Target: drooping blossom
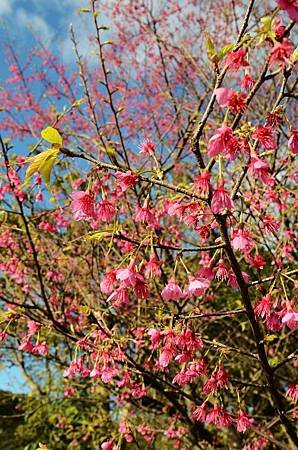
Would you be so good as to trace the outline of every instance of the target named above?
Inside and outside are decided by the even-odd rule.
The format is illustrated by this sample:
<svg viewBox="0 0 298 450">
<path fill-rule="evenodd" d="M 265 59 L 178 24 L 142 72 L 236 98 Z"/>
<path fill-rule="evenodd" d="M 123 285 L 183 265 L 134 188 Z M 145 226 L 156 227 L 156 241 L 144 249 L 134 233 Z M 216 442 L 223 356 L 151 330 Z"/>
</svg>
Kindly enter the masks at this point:
<svg viewBox="0 0 298 450">
<path fill-rule="evenodd" d="M 218 369 L 219 370 L 214 371 L 211 376 L 205 383 L 203 387 L 203 393 L 207 395 L 211 393 L 213 394 L 220 389 L 226 388 L 227 387 L 229 382 L 229 378 L 228 374 L 224 368 L 220 365 Z"/>
<path fill-rule="evenodd" d="M 233 232 L 233 238 L 231 242 L 232 246 L 235 250 L 246 251 L 250 251 L 254 244 L 251 238 L 250 233 L 242 228 L 241 228 L 234 234 Z"/>
<path fill-rule="evenodd" d="M 262 146 L 266 149 L 271 149 L 273 150 L 277 148 L 277 144 L 274 138 L 272 128 L 267 125 L 263 126 L 262 125 L 258 125 L 255 131 L 252 135 L 252 137 L 258 140 Z"/>
<path fill-rule="evenodd" d="M 285 66 L 286 63 L 290 61 L 291 56 L 293 52 L 293 45 L 291 41 L 287 38 L 283 38 L 281 42 L 276 43 L 271 51 L 270 58 L 269 63 L 270 61 L 270 65 L 274 65 L 276 63 L 280 64 L 281 66 Z"/>
<path fill-rule="evenodd" d="M 282 323 L 286 325 L 291 329 L 295 330 L 298 329 L 298 313 L 297 313 L 293 311 L 288 311 L 282 318 Z"/>
<path fill-rule="evenodd" d="M 101 449 L 104 450 L 113 450 L 113 440 L 109 440 L 111 441 L 106 441 L 101 444 Z"/>
<path fill-rule="evenodd" d="M 120 306 L 129 304 L 129 297 L 127 287 L 123 285 L 119 285 L 121 286 L 117 289 L 108 297 L 107 302 L 113 300 L 112 305 L 115 307 L 122 307 Z"/>
<path fill-rule="evenodd" d="M 258 253 L 255 255 L 246 255 L 246 261 L 253 267 L 257 268 L 259 270 L 263 270 L 266 265 L 266 261 L 264 257 Z"/>
<path fill-rule="evenodd" d="M 245 431 L 253 426 L 255 421 L 254 420 L 254 419 L 249 417 L 243 410 L 239 410 L 239 411 L 236 418 L 237 430 L 239 432 L 245 432 Z"/>
<path fill-rule="evenodd" d="M 191 277 L 186 292 L 187 295 L 196 296 L 200 296 L 207 290 L 210 285 L 210 280 L 203 278 Z"/>
<path fill-rule="evenodd" d="M 146 278 L 150 278 L 159 277 L 161 274 L 161 270 L 160 268 L 162 264 L 162 262 L 158 260 L 155 254 L 151 254 L 151 255 L 148 262 L 146 263 L 145 268 L 145 276 Z"/>
<path fill-rule="evenodd" d="M 161 341 L 161 335 L 160 331 L 153 328 L 150 328 L 148 331 L 148 335 L 150 336 L 151 344 L 150 349 L 156 349 Z"/>
<path fill-rule="evenodd" d="M 227 268 L 222 259 L 220 259 L 216 267 L 215 268 L 215 278 L 218 280 L 223 281 L 228 279 L 229 273 Z"/>
<path fill-rule="evenodd" d="M 228 105 L 231 110 L 232 113 L 235 114 L 241 113 L 245 111 L 247 107 L 246 100 L 246 96 L 244 93 L 240 92 L 233 92 L 229 98 Z"/>
<path fill-rule="evenodd" d="M 195 420 L 202 422 L 205 422 L 206 420 L 207 414 L 207 410 L 206 401 L 201 404 L 202 405 L 197 406 L 195 410 L 193 411 L 192 416 Z"/>
<path fill-rule="evenodd" d="M 267 449 L 269 444 L 269 440 L 263 437 L 262 437 L 255 439 L 247 445 L 243 446 L 241 450 L 263 450 Z"/>
<path fill-rule="evenodd" d="M 147 299 L 149 296 L 149 292 L 146 281 L 145 280 L 142 274 L 138 273 L 137 272 L 137 277 L 136 282 L 134 288 L 134 292 L 137 298 L 142 299 Z"/>
<path fill-rule="evenodd" d="M 267 317 L 264 323 L 268 329 L 273 331 L 278 332 L 282 329 L 282 325 L 279 314 L 275 312 L 273 312 Z"/>
<path fill-rule="evenodd" d="M 115 213 L 115 209 L 114 204 L 107 200 L 102 200 L 97 206 L 97 217 L 98 219 L 103 221 L 104 222 L 109 222 L 114 219 Z"/>
<path fill-rule="evenodd" d="M 236 114 L 240 112 L 243 112 L 246 108 L 246 95 L 243 93 L 234 91 L 234 90 L 227 88 L 216 88 L 215 91 L 216 99 L 220 107 L 228 107 L 231 109 L 232 113 Z"/>
<path fill-rule="evenodd" d="M 263 218 L 262 216 L 262 222 L 264 230 L 267 233 L 272 233 L 276 232 L 279 228 L 280 227 L 280 223 L 275 219 L 268 214 L 265 214 Z"/>
<path fill-rule="evenodd" d="M 233 271 L 229 273 L 228 283 L 231 287 L 235 288 L 239 288 L 236 276 Z M 245 272 L 242 271 L 242 275 L 245 282 L 248 282 L 249 280 L 249 275 Z"/>
<path fill-rule="evenodd" d="M 247 91 L 253 87 L 255 82 L 253 78 L 247 72 L 247 75 L 246 73 L 241 81 L 241 88 L 246 91 Z"/>
<path fill-rule="evenodd" d="M 292 399 L 293 401 L 298 402 L 298 382 L 292 382 L 289 386 L 286 392 L 286 396 Z"/>
<path fill-rule="evenodd" d="M 182 370 L 182 371 L 175 375 L 175 376 L 172 381 L 172 383 L 176 383 L 181 386 L 185 385 L 189 383 L 193 377 L 188 373 L 186 371 Z"/>
<path fill-rule="evenodd" d="M 298 22 L 298 1 L 296 0 L 276 0 L 280 8 L 286 10 L 290 18 L 296 22 Z"/>
<path fill-rule="evenodd" d="M 39 202 L 39 201 L 43 201 L 43 196 L 42 192 L 39 191 L 36 195 L 35 199 Z"/>
<path fill-rule="evenodd" d="M 148 200 L 145 200 L 143 206 L 141 207 L 137 205 L 136 207 L 136 211 L 133 216 L 134 220 L 137 222 L 141 222 L 151 224 L 153 224 L 155 220 L 154 213 L 153 215 L 152 210 L 149 205 Z"/>
<path fill-rule="evenodd" d="M 137 273 L 134 269 L 133 265 L 131 263 L 129 266 L 121 268 L 116 271 L 116 279 L 122 282 L 124 286 L 131 287 L 135 286 L 137 278 Z"/>
<path fill-rule="evenodd" d="M 28 336 L 32 336 L 41 328 L 41 324 L 32 320 L 31 320 L 27 322 L 28 330 Z"/>
<path fill-rule="evenodd" d="M 263 183 L 269 186 L 273 186 L 274 184 L 274 179 L 272 175 L 269 173 L 270 169 L 269 165 L 267 161 L 263 160 L 256 155 L 256 153 L 253 153 L 251 157 L 251 161 L 250 162 L 248 171 L 249 175 L 253 175 L 260 179 Z"/>
<path fill-rule="evenodd" d="M 227 107 L 229 104 L 229 100 L 234 91 L 233 90 L 228 88 L 221 87 L 214 90 L 216 100 L 220 107 Z"/>
<path fill-rule="evenodd" d="M 164 288 L 161 293 L 162 298 L 165 300 L 178 300 L 184 297 L 184 295 L 180 287 L 173 278 L 172 280 L 169 280 L 169 282 Z"/>
<path fill-rule="evenodd" d="M 139 153 L 151 156 L 154 154 L 155 150 L 155 146 L 152 141 L 148 139 L 144 139 L 144 140 L 139 147 L 140 151 Z"/>
<path fill-rule="evenodd" d="M 123 434 L 124 439 L 128 442 L 132 442 L 134 439 L 132 433 L 130 429 L 125 423 L 124 421 L 120 421 L 119 424 L 119 432 Z"/>
<path fill-rule="evenodd" d="M 212 409 L 207 415 L 206 419 L 206 423 L 211 423 L 215 425 L 220 428 L 227 427 L 231 425 L 233 421 L 232 417 L 231 416 L 225 409 L 220 406 L 215 404 Z"/>
<path fill-rule="evenodd" d="M 115 367 L 107 367 L 103 369 L 102 368 L 100 376 L 103 383 L 109 383 L 118 373 L 118 369 Z"/>
<path fill-rule="evenodd" d="M 272 128 L 276 128 L 281 122 L 282 120 L 280 108 L 279 110 L 278 108 L 271 112 L 272 111 L 270 111 L 266 113 L 266 125 Z"/>
<path fill-rule="evenodd" d="M 198 194 L 203 197 L 207 197 L 209 195 L 210 187 L 210 179 L 211 175 L 208 171 L 204 170 L 201 174 L 196 177 L 194 181 L 195 186 L 198 190 Z"/>
<path fill-rule="evenodd" d="M 64 397 L 70 397 L 76 394 L 77 393 L 77 389 L 73 386 L 68 386 L 64 388 L 63 393 Z"/>
<path fill-rule="evenodd" d="M 243 47 L 238 50 L 233 51 L 231 52 L 225 57 L 224 64 L 228 66 L 229 70 L 234 72 L 239 70 L 239 69 L 243 67 L 247 67 L 249 65 L 247 59 L 246 60 L 247 48 Z"/>
<path fill-rule="evenodd" d="M 277 16 L 276 18 L 275 16 L 272 22 L 272 29 L 274 32 L 275 36 L 278 41 L 282 39 L 285 32 L 286 28 L 282 23 L 282 21 L 281 17 Z"/>
<path fill-rule="evenodd" d="M 73 200 L 71 205 L 74 215 L 75 220 L 91 220 L 96 218 L 95 211 L 94 199 L 93 195 L 83 191 L 76 191 L 71 194 Z"/>
<path fill-rule="evenodd" d="M 120 189 L 122 193 L 131 187 L 134 186 L 138 178 L 138 175 L 131 172 L 132 171 L 122 172 L 118 172 L 118 170 L 115 174 L 117 181 L 117 185 Z"/>
<path fill-rule="evenodd" d="M 288 142 L 288 147 L 294 154 L 298 154 L 298 129 L 293 129 L 292 127 L 291 131 L 291 135 Z"/>
<path fill-rule="evenodd" d="M 31 351 L 32 353 L 33 354 L 42 356 L 47 354 L 48 352 L 48 346 L 46 342 L 44 340 L 43 342 L 34 346 L 33 347 Z"/>
<path fill-rule="evenodd" d="M 203 343 L 199 336 L 191 329 L 189 328 L 185 328 L 180 334 L 176 335 L 174 341 L 176 345 L 180 350 L 184 351 L 186 350 L 192 352 L 202 349 L 203 345 Z"/>
<path fill-rule="evenodd" d="M 225 212 L 226 210 L 230 212 L 233 210 L 234 205 L 233 201 L 230 197 L 225 189 L 223 180 L 218 181 L 218 187 L 214 191 L 211 203 L 211 207 L 212 211 L 216 214 L 220 214 Z"/>
<path fill-rule="evenodd" d="M 175 351 L 173 347 L 169 346 L 167 346 L 163 348 L 159 356 L 158 362 L 159 364 L 162 368 L 166 368 L 173 359 L 175 355 Z"/>
<path fill-rule="evenodd" d="M 110 294 L 113 290 L 115 285 L 116 279 L 116 271 L 114 270 L 109 270 L 111 271 L 107 271 L 100 283 L 100 287 L 101 291 L 105 294 Z"/>
<path fill-rule="evenodd" d="M 208 154 L 210 157 L 214 157 L 227 151 L 228 151 L 229 147 L 230 140 L 231 140 L 233 136 L 233 129 L 223 124 L 210 139 L 207 146 Z"/>
<path fill-rule="evenodd" d="M 101 372 L 100 368 L 96 366 L 97 367 L 94 367 L 91 371 L 89 376 L 92 378 L 99 378 L 101 376 Z"/>
</svg>

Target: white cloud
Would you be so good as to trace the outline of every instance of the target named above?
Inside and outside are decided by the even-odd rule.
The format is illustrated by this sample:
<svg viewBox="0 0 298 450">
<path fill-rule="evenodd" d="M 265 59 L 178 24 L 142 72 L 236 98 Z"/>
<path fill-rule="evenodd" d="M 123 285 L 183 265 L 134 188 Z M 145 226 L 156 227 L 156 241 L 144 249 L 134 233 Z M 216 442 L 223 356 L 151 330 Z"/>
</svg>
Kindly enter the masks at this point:
<svg viewBox="0 0 298 450">
<path fill-rule="evenodd" d="M 30 7 L 39 13 L 54 12 L 62 15 L 62 19 L 72 14 L 77 8 L 88 7 L 89 0 L 22 0 L 25 4 L 27 9 Z"/>
<path fill-rule="evenodd" d="M 11 14 L 13 8 L 14 2 L 14 0 L 0 0 L 0 17 L 2 17 Z"/>
<path fill-rule="evenodd" d="M 54 31 L 49 25 L 40 15 L 34 14 L 28 12 L 22 8 L 16 10 L 15 18 L 16 16 L 16 23 L 21 26 L 31 29 L 34 35 L 46 44 L 50 43 L 54 36 Z"/>
<path fill-rule="evenodd" d="M 82 57 L 88 56 L 88 63 L 92 65 L 98 61 L 96 46 L 96 44 L 90 42 L 90 36 L 95 36 L 95 29 L 92 17 L 90 14 L 81 13 L 83 14 L 73 14 L 65 18 L 65 31 L 69 30 L 69 26 L 71 22 L 75 34 L 75 38 L 78 45 L 79 52 Z M 69 32 L 65 38 L 61 40 L 60 49 L 62 56 L 64 62 L 68 64 L 75 62 L 75 55 Z M 112 29 L 113 25 L 110 18 L 104 14 L 100 14 L 100 24 L 108 26 Z M 108 30 L 101 33 L 103 40 L 107 40 L 112 39 L 112 30 Z M 73 0 L 63 0 L 65 3 Z M 85 2 L 80 1 L 81 6 Z"/>
</svg>

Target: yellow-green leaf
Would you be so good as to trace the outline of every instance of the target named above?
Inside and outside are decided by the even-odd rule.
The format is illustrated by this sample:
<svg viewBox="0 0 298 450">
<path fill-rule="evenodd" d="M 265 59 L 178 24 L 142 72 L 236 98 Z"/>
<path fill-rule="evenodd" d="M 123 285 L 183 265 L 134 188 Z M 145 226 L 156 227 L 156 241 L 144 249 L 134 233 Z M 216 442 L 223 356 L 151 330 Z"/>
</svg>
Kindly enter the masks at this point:
<svg viewBox="0 0 298 450">
<path fill-rule="evenodd" d="M 293 53 L 291 57 L 291 59 L 294 63 L 298 61 L 298 48 L 297 46 Z"/>
<path fill-rule="evenodd" d="M 116 157 L 115 156 L 117 155 L 116 151 L 112 146 L 108 146 L 107 148 L 106 146 L 106 153 L 110 156 Z"/>
<path fill-rule="evenodd" d="M 29 181 L 32 175 L 37 172 L 40 174 L 46 185 L 49 190 L 50 188 L 50 177 L 52 169 L 57 160 L 58 153 L 60 149 L 54 148 L 48 150 L 41 153 L 34 157 L 27 158 L 27 162 L 31 162 L 26 172 L 24 185 L 26 185 Z"/>
<path fill-rule="evenodd" d="M 97 232 L 92 233 L 88 235 L 85 239 L 89 241 L 92 240 L 100 240 L 105 238 L 110 237 L 112 236 L 112 232 L 106 231 L 100 231 L 102 232 L 97 231 Z"/>
<path fill-rule="evenodd" d="M 206 41 L 206 49 L 207 55 L 209 59 L 213 59 L 212 58 L 215 54 L 215 47 L 210 35 L 207 32 Z"/>
<path fill-rule="evenodd" d="M 58 147 L 61 147 L 62 145 L 62 138 L 60 134 L 55 128 L 51 127 L 47 127 L 41 131 L 41 135 L 43 138 L 45 140 Z"/>
<path fill-rule="evenodd" d="M 219 62 L 230 52 L 233 50 L 234 46 L 234 44 L 229 44 L 223 47 L 218 51 L 216 55 Z"/>
</svg>

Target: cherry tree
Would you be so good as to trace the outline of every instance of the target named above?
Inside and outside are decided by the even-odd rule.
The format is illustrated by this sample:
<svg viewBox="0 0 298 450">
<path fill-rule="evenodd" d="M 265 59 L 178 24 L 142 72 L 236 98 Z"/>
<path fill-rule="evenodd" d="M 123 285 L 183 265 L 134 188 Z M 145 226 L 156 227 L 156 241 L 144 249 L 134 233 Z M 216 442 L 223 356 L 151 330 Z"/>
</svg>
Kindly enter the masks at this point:
<svg viewBox="0 0 298 450">
<path fill-rule="evenodd" d="M 39 41 L 25 59 L 10 46 L 6 49 L 11 76 L 3 82 L 0 93 L 1 109 L 1 284 L 0 294 L 2 360 L 18 366 L 33 393 L 19 404 L 26 419 L 18 431 L 28 448 L 83 449 L 161 448 L 166 449 L 241 448 L 247 450 L 296 447 L 298 443 L 296 426 L 298 393 L 296 345 L 298 314 L 295 304 L 297 289 L 297 199 L 296 194 L 298 141 L 297 116 L 295 24 L 298 20 L 297 0 L 260 1 L 136 0 L 90 2 L 78 11 L 90 24 L 90 56 L 82 56 L 76 28 L 69 28 L 76 69 L 67 66 Z"/>
</svg>

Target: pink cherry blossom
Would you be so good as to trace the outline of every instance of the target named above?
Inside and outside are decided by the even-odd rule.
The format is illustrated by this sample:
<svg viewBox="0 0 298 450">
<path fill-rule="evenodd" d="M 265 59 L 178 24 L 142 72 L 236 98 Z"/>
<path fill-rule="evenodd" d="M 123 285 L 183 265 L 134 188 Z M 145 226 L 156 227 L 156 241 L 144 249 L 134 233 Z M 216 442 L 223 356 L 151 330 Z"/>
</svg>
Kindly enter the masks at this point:
<svg viewBox="0 0 298 450">
<path fill-rule="evenodd" d="M 199 195 L 200 195 L 203 197 L 207 197 L 209 193 L 210 187 L 210 178 L 211 176 L 209 172 L 207 171 L 203 171 L 202 173 L 195 178 L 194 182 L 195 186 L 198 191 Z"/>
<path fill-rule="evenodd" d="M 234 236 L 231 242 L 233 247 L 235 250 L 250 251 L 253 246 L 254 245 L 248 232 L 243 229 L 239 229 Z"/>
<path fill-rule="evenodd" d="M 160 331 L 157 330 L 153 328 L 150 328 L 148 331 L 148 335 L 150 336 L 151 342 L 151 349 L 156 349 L 161 341 L 161 335 Z"/>
<path fill-rule="evenodd" d="M 291 133 L 290 140 L 289 138 L 288 145 L 289 149 L 295 154 L 298 154 L 298 129 L 296 129 L 292 128 Z"/>
<path fill-rule="evenodd" d="M 209 288 L 210 284 L 210 280 L 203 278 L 191 278 L 187 289 L 186 294 L 193 296 L 199 296 L 201 295 Z"/>
<path fill-rule="evenodd" d="M 286 10 L 291 19 L 295 21 L 296 22 L 298 22 L 298 1 L 296 0 L 276 0 L 280 8 Z"/>
<path fill-rule="evenodd" d="M 101 445 L 101 449 L 104 450 L 113 450 L 113 440 L 111 440 L 109 441 L 103 442 Z"/>
<path fill-rule="evenodd" d="M 272 310 L 272 299 L 270 295 L 269 294 L 264 296 L 256 303 L 256 304 L 254 307 L 254 311 L 257 317 L 261 317 L 263 319 L 267 318 L 270 314 Z"/>
<path fill-rule="evenodd" d="M 258 125 L 255 132 L 252 135 L 252 137 L 258 140 L 262 146 L 266 149 L 273 149 L 273 150 L 277 148 L 277 146 L 276 142 L 274 138 L 272 129 L 267 124 L 266 126 Z"/>
<path fill-rule="evenodd" d="M 282 319 L 282 323 L 287 325 L 290 329 L 294 329 L 292 330 L 298 329 L 298 313 L 291 311 L 289 311 L 284 315 Z"/>
<path fill-rule="evenodd" d="M 231 212 L 233 209 L 234 205 L 233 201 L 230 197 L 225 189 L 223 181 L 219 181 L 217 189 L 214 191 L 211 203 L 211 207 L 212 211 L 216 214 L 222 214 L 226 210 Z"/>
<path fill-rule="evenodd" d="M 95 210 L 94 199 L 92 195 L 86 192 L 82 191 L 76 191 L 71 194 L 73 200 L 71 205 L 74 215 L 74 220 L 90 220 L 96 218 L 95 214 Z"/>
<path fill-rule="evenodd" d="M 173 279 L 169 281 L 169 282 L 164 288 L 161 293 L 162 298 L 165 300 L 178 300 L 182 298 L 183 298 L 184 295 L 181 289 L 174 279 Z"/>
<path fill-rule="evenodd" d="M 114 219 L 115 213 L 115 209 L 114 204 L 107 200 L 102 200 L 97 206 L 97 217 L 98 219 L 103 221 L 104 222 L 109 222 Z"/>
<path fill-rule="evenodd" d="M 155 146 L 151 140 L 147 139 L 145 139 L 141 144 L 139 147 L 140 149 L 140 154 L 143 154 L 151 156 L 154 154 L 155 150 Z"/>
<path fill-rule="evenodd" d="M 229 127 L 225 125 L 222 125 L 210 139 L 208 143 L 208 148 L 207 146 L 208 154 L 210 157 L 214 157 L 227 151 L 228 151 L 230 142 L 232 140 L 233 134 L 233 130 Z"/>
<path fill-rule="evenodd" d="M 245 74 L 242 80 L 241 81 L 241 88 L 246 91 L 247 91 L 253 87 L 255 82 L 253 78 L 249 74 Z"/>
<path fill-rule="evenodd" d="M 232 89 L 226 88 L 220 87 L 222 88 L 216 88 L 214 92 L 216 97 L 217 103 L 218 103 L 220 107 L 227 107 L 229 104 L 229 100 L 231 96 L 234 92 Z"/>
<path fill-rule="evenodd" d="M 130 188 L 130 187 L 134 186 L 138 178 L 138 174 L 134 174 L 130 171 L 126 171 L 128 172 L 116 172 L 115 175 L 117 179 L 117 184 L 121 191 L 123 192 Z"/>
<path fill-rule="evenodd" d="M 206 421 L 207 413 L 207 409 L 206 402 L 203 402 L 201 405 L 197 406 L 195 410 L 193 411 L 192 416 L 195 420 L 202 422 L 204 422 Z"/>
<path fill-rule="evenodd" d="M 244 411 L 240 410 L 236 418 L 237 430 L 239 432 L 245 432 L 245 431 L 253 426 L 255 421 L 247 415 Z"/>
<path fill-rule="evenodd" d="M 286 393 L 286 396 L 293 400 L 293 401 L 298 402 L 298 382 L 292 382 L 289 386 Z"/>
<path fill-rule="evenodd" d="M 239 69 L 243 67 L 247 67 L 249 65 L 247 59 L 246 60 L 247 48 L 243 47 L 238 50 L 232 51 L 227 55 L 224 61 L 224 62 L 228 67 L 230 71 L 238 71 Z"/>
</svg>

